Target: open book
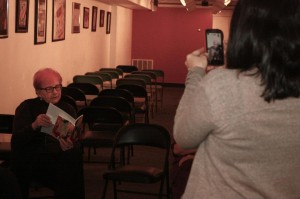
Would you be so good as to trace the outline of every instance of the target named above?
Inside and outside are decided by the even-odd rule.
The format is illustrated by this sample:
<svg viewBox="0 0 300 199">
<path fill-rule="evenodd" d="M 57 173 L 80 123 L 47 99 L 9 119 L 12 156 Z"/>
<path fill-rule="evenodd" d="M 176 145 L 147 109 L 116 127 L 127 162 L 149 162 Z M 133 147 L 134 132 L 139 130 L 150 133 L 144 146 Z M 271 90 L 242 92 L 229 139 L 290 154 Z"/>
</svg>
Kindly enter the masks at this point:
<svg viewBox="0 0 300 199">
<path fill-rule="evenodd" d="M 48 127 L 42 127 L 41 132 L 43 132 L 48 134 L 58 139 L 63 138 L 70 137 L 72 141 L 73 140 L 77 140 L 79 138 L 82 128 L 82 123 L 83 115 L 81 115 L 76 119 L 75 119 L 67 113 L 58 107 L 50 103 L 46 114 L 49 116 L 53 124 L 54 125 L 52 125 Z"/>
</svg>

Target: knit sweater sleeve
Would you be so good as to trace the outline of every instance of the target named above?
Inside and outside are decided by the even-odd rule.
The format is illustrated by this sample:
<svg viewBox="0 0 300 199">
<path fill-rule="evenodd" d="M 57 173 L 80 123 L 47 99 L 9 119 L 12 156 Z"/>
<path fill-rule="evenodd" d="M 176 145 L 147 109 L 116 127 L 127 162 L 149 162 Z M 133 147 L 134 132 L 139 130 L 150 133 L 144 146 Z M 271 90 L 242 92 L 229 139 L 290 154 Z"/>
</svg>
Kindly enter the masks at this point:
<svg viewBox="0 0 300 199">
<path fill-rule="evenodd" d="M 214 127 L 212 120 L 212 116 L 209 101 L 205 91 L 205 86 L 203 82 L 205 74 L 205 72 L 202 68 L 196 67 L 189 70 L 186 81 L 185 90 L 181 99 L 178 106 L 175 117 L 174 126 L 174 131 L 173 133 L 175 141 L 183 148 L 197 148 L 206 138 L 210 132 Z"/>
</svg>

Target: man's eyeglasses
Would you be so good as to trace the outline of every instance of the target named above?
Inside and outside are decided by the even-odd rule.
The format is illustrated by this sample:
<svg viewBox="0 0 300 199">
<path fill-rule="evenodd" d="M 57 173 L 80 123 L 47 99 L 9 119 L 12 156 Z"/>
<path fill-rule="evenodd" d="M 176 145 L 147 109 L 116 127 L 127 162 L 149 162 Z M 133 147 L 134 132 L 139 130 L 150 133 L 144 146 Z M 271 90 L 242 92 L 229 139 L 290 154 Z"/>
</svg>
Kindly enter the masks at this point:
<svg viewBox="0 0 300 199">
<path fill-rule="evenodd" d="M 56 85 L 52 87 L 40 88 L 40 90 L 44 90 L 48 93 L 52 93 L 54 90 L 55 89 L 57 91 L 61 91 L 62 87 L 62 86 L 63 85 L 59 84 L 57 85 Z"/>
</svg>

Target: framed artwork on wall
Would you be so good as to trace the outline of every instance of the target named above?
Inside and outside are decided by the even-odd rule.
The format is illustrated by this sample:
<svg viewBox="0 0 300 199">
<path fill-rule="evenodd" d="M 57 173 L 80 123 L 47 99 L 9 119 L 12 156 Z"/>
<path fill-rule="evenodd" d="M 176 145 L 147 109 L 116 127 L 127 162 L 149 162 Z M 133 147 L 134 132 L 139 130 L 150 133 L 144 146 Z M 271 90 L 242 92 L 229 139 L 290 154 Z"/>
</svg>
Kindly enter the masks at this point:
<svg viewBox="0 0 300 199">
<path fill-rule="evenodd" d="M 88 7 L 84 7 L 83 12 L 83 28 L 84 28 L 88 29 L 89 27 L 89 8 Z"/>
<path fill-rule="evenodd" d="M 60 41 L 65 39 L 65 31 L 66 5 L 66 0 L 53 0 L 53 4 L 52 23 L 52 41 Z"/>
<path fill-rule="evenodd" d="M 110 34 L 111 26 L 111 12 L 107 12 L 106 25 L 106 34 Z"/>
<path fill-rule="evenodd" d="M 77 3 L 73 2 L 72 7 L 72 33 L 80 33 L 80 5 L 81 7 L 80 3 Z"/>
<path fill-rule="evenodd" d="M 97 23 L 97 18 L 98 8 L 95 6 L 93 6 L 92 9 L 92 29 L 91 27 L 92 32 L 95 32 L 96 31 Z"/>
<path fill-rule="evenodd" d="M 0 0 L 0 38 L 7 38 L 8 36 L 8 0 Z"/>
<path fill-rule="evenodd" d="M 28 25 L 29 7 L 29 0 L 16 0 L 16 21 L 15 32 L 18 33 L 23 33 L 28 32 Z"/>
<path fill-rule="evenodd" d="M 105 12 L 104 10 L 100 10 L 100 16 L 99 25 L 100 27 L 104 27 L 104 24 Z"/>
<path fill-rule="evenodd" d="M 34 34 L 34 44 L 41 44 L 46 43 L 47 24 L 47 0 L 35 0 L 35 15 Z"/>
</svg>

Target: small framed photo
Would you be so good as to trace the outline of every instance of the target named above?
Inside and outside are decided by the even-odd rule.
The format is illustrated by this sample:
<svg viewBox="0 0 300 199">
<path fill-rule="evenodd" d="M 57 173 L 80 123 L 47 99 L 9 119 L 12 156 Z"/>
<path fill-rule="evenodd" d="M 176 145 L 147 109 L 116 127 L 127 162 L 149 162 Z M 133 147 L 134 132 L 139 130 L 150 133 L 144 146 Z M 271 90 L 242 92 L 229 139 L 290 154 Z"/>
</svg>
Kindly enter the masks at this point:
<svg viewBox="0 0 300 199">
<path fill-rule="evenodd" d="M 104 24 L 105 12 L 104 10 L 100 10 L 100 18 L 99 25 L 100 27 L 104 27 Z"/>
<path fill-rule="evenodd" d="M 53 0 L 53 9 L 52 18 L 53 16 L 52 25 L 52 41 L 60 41 L 65 39 L 65 31 L 66 5 L 66 0 Z"/>
<path fill-rule="evenodd" d="M 47 24 L 47 0 L 35 0 L 35 15 L 34 34 L 34 44 L 41 44 L 46 43 Z"/>
<path fill-rule="evenodd" d="M 92 32 L 96 32 L 97 22 L 97 18 L 98 8 L 95 6 L 93 6 L 92 9 L 92 29 L 91 27 Z"/>
<path fill-rule="evenodd" d="M 79 3 L 77 3 L 73 2 L 72 9 L 72 33 L 80 33 L 80 8 L 81 4 Z"/>
<path fill-rule="evenodd" d="M 8 4 L 8 0 L 0 0 L 0 38 L 7 38 L 8 36 L 8 7 L 9 9 Z"/>
<path fill-rule="evenodd" d="M 89 27 L 89 8 L 88 7 L 84 7 L 83 12 L 83 28 L 88 29 Z"/>
<path fill-rule="evenodd" d="M 15 32 L 18 33 L 23 33 L 28 32 L 28 26 L 29 8 L 29 0 L 16 0 L 16 23 Z"/>
<path fill-rule="evenodd" d="M 106 25 L 106 34 L 110 34 L 111 28 L 111 12 L 107 12 Z"/>
</svg>

